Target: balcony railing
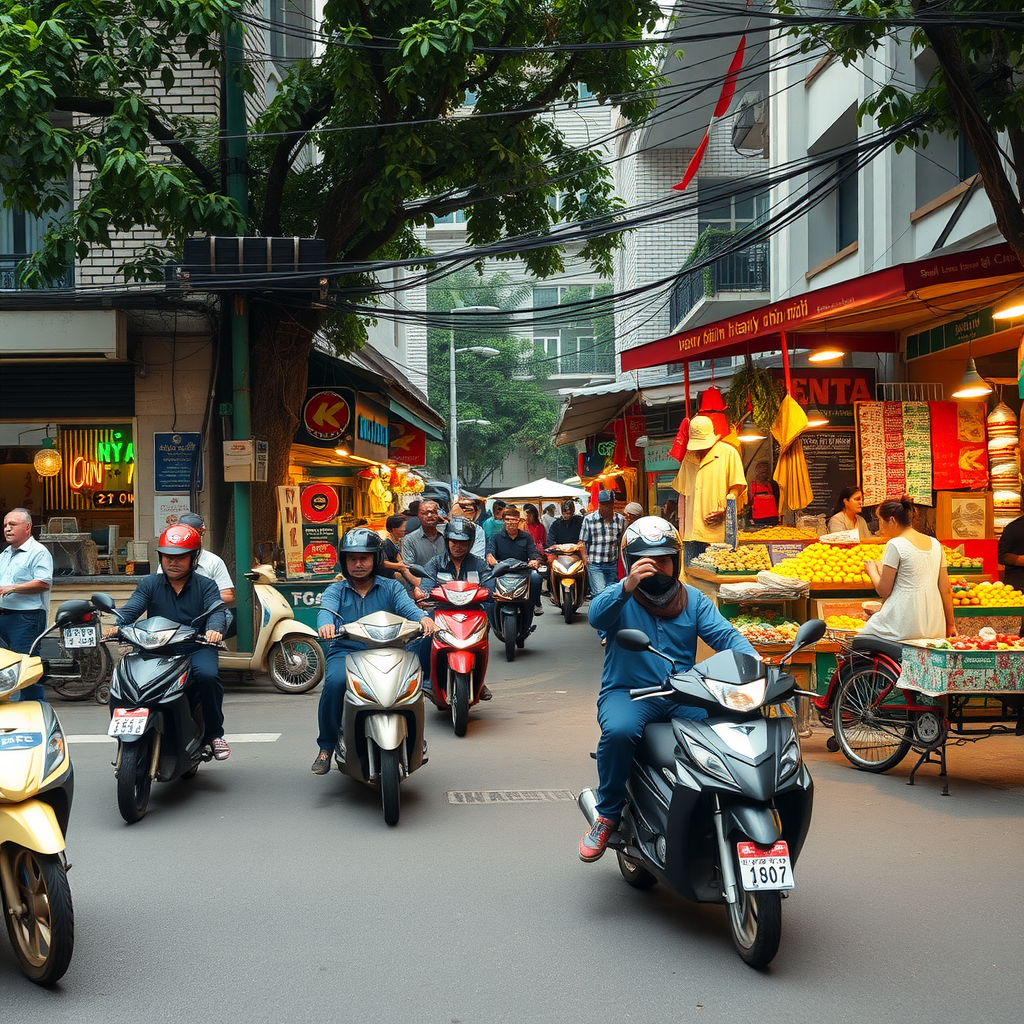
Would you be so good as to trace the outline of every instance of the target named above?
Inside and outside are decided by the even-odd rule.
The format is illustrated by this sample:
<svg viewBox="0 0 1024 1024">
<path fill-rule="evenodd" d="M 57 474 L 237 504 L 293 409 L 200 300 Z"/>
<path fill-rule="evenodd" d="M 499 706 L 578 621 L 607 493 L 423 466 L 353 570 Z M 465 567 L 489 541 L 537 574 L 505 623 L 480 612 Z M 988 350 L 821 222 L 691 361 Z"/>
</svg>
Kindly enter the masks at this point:
<svg viewBox="0 0 1024 1024">
<path fill-rule="evenodd" d="M 0 290 L 20 290 L 25 287 L 22 281 L 19 265 L 29 254 L 6 254 L 0 253 Z M 74 267 L 70 267 L 61 278 L 50 283 L 49 287 L 56 288 L 74 288 Z"/>
<path fill-rule="evenodd" d="M 769 271 L 769 246 L 767 242 L 758 242 L 738 251 L 725 254 L 711 263 L 691 271 L 686 271 L 686 265 L 702 260 L 733 244 L 736 236 L 735 232 L 707 232 L 698 241 L 670 295 L 670 315 L 673 330 L 703 298 L 712 298 L 721 292 L 768 292 L 770 288 Z"/>
<path fill-rule="evenodd" d="M 570 374 L 615 374 L 614 353 L 591 351 L 585 351 L 576 353 L 561 354 L 550 372 L 563 375 Z"/>
</svg>

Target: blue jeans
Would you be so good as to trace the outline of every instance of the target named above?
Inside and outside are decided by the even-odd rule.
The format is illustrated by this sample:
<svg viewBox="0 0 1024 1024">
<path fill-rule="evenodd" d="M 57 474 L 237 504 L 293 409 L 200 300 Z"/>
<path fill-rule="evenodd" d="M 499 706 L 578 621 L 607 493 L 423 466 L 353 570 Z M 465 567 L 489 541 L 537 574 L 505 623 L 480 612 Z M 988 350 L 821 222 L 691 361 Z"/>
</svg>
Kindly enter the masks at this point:
<svg viewBox="0 0 1024 1024">
<path fill-rule="evenodd" d="M 224 736 L 223 702 L 224 690 L 219 674 L 217 649 L 210 647 L 199 647 L 190 656 L 193 668 L 193 672 L 199 691 L 207 741 Z"/>
<path fill-rule="evenodd" d="M 642 736 L 644 728 L 650 722 L 667 721 L 672 718 L 702 719 L 707 717 L 705 709 L 679 704 L 666 698 L 652 698 L 636 701 L 630 699 L 628 689 L 605 690 L 599 697 L 597 707 L 598 719 L 602 732 L 597 751 L 597 761 L 599 780 L 597 814 L 617 823 L 626 799 L 626 787 L 636 746 Z"/>
<path fill-rule="evenodd" d="M 12 611 L 4 610 L 0 617 L 0 646 L 16 653 L 27 654 L 36 638 L 46 629 L 46 612 L 41 609 L 33 611 Z M 12 695 L 10 701 L 27 700 L 45 701 L 45 691 L 41 681 Z"/>
<path fill-rule="evenodd" d="M 618 567 L 617 562 L 605 563 L 588 562 L 587 567 L 588 580 L 592 598 L 600 593 L 609 586 L 617 582 Z M 606 636 L 606 631 L 598 629 L 598 635 L 603 641 Z"/>
</svg>

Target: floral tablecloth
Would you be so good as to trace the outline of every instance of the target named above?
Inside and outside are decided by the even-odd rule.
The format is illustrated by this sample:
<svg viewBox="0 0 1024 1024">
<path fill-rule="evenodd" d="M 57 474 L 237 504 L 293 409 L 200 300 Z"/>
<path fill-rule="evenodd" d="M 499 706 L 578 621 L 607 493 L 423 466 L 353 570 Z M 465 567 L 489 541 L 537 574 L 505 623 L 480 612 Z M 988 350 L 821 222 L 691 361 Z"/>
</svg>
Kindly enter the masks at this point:
<svg viewBox="0 0 1024 1024">
<path fill-rule="evenodd" d="M 938 650 L 904 644 L 900 685 L 927 694 L 1024 692 L 1024 651 L 970 651 Z"/>
</svg>

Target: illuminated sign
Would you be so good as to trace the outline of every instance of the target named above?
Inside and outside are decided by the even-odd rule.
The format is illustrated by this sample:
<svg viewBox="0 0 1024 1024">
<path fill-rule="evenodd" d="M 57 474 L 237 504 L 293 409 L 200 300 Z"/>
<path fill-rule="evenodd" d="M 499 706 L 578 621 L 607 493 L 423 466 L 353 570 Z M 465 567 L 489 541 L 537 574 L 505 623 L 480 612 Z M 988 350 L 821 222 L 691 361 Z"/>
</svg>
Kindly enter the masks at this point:
<svg viewBox="0 0 1024 1024">
<path fill-rule="evenodd" d="M 386 409 L 361 394 L 356 393 L 355 426 L 353 445 L 353 453 L 361 458 L 378 462 L 386 462 L 388 457 L 388 432 L 389 414 Z"/>
</svg>

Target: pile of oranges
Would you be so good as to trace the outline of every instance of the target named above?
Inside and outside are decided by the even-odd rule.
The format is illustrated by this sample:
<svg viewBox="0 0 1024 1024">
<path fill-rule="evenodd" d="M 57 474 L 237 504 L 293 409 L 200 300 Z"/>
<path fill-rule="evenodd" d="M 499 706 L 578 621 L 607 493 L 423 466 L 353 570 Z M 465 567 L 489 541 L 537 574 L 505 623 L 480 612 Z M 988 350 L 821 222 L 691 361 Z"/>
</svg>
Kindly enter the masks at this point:
<svg viewBox="0 0 1024 1024">
<path fill-rule="evenodd" d="M 846 547 L 823 544 L 814 544 L 805 548 L 800 555 L 784 560 L 776 565 L 774 570 L 777 574 L 816 583 L 855 584 L 870 586 L 870 579 L 864 570 L 865 561 L 881 559 L 883 546 L 874 544 L 862 544 Z"/>
<path fill-rule="evenodd" d="M 856 631 L 862 629 L 866 620 L 843 614 L 841 615 L 829 615 L 825 619 L 826 626 L 831 629 L 851 631 Z"/>
<path fill-rule="evenodd" d="M 791 541 L 798 540 L 815 540 L 817 535 L 813 530 L 781 525 L 776 525 L 746 532 L 742 531 L 738 534 L 738 541 L 743 542 Z"/>
<path fill-rule="evenodd" d="M 992 582 L 972 583 L 963 578 L 954 578 L 950 580 L 954 607 L 1024 607 L 1024 594 L 1012 587 L 1000 581 Z"/>
</svg>

